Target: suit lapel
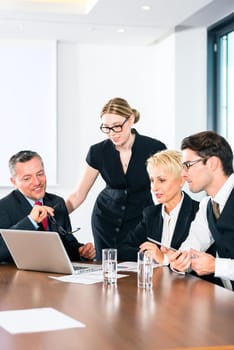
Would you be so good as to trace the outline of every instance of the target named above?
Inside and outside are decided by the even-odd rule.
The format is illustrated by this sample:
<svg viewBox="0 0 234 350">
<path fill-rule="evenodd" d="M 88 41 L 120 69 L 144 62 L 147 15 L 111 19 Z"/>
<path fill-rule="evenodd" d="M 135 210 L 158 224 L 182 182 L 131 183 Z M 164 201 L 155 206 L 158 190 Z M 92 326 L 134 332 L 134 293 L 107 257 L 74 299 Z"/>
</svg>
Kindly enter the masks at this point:
<svg viewBox="0 0 234 350">
<path fill-rule="evenodd" d="M 29 214 L 31 212 L 32 208 L 31 204 L 28 201 L 24 196 L 19 190 L 15 190 L 13 194 L 15 198 L 15 199 L 19 206 L 18 207 L 17 212 L 19 209 L 20 213 L 20 216 L 24 217 L 25 216 Z"/>
<path fill-rule="evenodd" d="M 188 226 L 190 225 L 191 221 L 192 204 L 192 200 L 188 199 L 188 197 L 184 193 L 184 198 L 181 207 L 176 224 L 171 244 L 173 247 L 180 246 L 182 241 L 186 238 L 188 231 Z"/>
<path fill-rule="evenodd" d="M 163 220 L 161 210 L 162 212 L 162 206 L 163 205 L 159 204 L 154 207 L 154 211 L 152 213 L 149 218 L 149 231 L 149 236 L 157 240 L 161 241 L 163 228 Z"/>
</svg>

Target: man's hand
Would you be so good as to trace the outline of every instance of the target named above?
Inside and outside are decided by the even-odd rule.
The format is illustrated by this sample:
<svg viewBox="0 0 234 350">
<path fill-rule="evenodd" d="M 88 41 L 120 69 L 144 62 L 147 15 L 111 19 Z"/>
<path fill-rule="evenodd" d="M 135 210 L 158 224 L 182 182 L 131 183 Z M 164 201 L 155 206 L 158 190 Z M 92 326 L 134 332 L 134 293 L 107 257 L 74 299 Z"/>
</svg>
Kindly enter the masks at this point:
<svg viewBox="0 0 234 350">
<path fill-rule="evenodd" d="M 192 249 L 190 249 L 190 254 L 192 258 L 191 261 L 191 266 L 194 271 L 200 276 L 210 274 L 215 272 L 215 257 L 212 256 L 212 255 Z"/>
<path fill-rule="evenodd" d="M 85 244 L 79 248 L 79 252 L 80 256 L 84 258 L 89 260 L 93 260 L 95 258 L 96 254 L 96 250 L 93 244 L 91 243 L 87 243 Z"/>
<path fill-rule="evenodd" d="M 37 224 L 41 223 L 43 219 L 44 219 L 48 216 L 54 216 L 54 209 L 52 207 L 46 206 L 34 205 L 32 210 L 29 214 L 33 221 L 34 220 Z"/>
</svg>

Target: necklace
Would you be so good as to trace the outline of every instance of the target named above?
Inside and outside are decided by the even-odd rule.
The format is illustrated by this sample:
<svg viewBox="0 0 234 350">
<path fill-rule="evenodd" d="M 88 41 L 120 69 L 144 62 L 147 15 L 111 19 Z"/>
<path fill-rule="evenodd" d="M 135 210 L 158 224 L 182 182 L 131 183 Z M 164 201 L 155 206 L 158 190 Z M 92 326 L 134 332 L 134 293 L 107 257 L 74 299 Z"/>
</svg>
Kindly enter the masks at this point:
<svg viewBox="0 0 234 350">
<path fill-rule="evenodd" d="M 126 162 L 121 161 L 124 172 L 126 172 L 127 171 L 130 160 L 130 156 L 129 159 L 125 161 Z"/>
<path fill-rule="evenodd" d="M 126 143 L 124 148 L 120 149 L 119 150 L 120 153 L 120 157 L 122 165 L 124 172 L 126 172 L 131 158 L 132 152 L 132 146 L 133 144 L 135 139 L 135 135 L 131 134 L 131 136 L 129 140 L 130 141 Z"/>
</svg>

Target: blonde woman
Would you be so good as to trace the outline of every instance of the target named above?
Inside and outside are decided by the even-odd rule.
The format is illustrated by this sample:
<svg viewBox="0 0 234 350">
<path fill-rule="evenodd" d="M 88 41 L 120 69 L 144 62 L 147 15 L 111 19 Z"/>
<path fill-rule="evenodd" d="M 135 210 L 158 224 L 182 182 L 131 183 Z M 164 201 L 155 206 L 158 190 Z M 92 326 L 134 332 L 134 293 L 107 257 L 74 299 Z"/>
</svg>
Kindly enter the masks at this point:
<svg viewBox="0 0 234 350">
<path fill-rule="evenodd" d="M 140 135 L 132 126 L 141 118 L 139 112 L 135 109 L 131 107 L 127 101 L 121 98 L 114 98 L 107 102 L 101 112 L 101 123 L 100 130 L 107 136 L 106 140 L 91 146 L 86 158 L 87 163 L 82 177 L 74 192 L 68 197 L 66 203 L 69 213 L 70 213 L 82 204 L 100 173 L 107 186 L 99 194 L 94 207 L 92 217 L 92 229 L 96 250 L 97 260 L 101 260 L 101 252 L 103 248 L 114 248 L 119 246 L 129 231 L 134 228 L 141 218 L 143 208 L 153 203 L 150 191 L 150 182 L 146 171 L 145 164 L 147 158 L 156 152 L 166 148 L 163 143 L 155 139 L 145 136 Z"/>
<path fill-rule="evenodd" d="M 137 250 L 151 250 L 155 261 L 162 264 L 168 264 L 168 259 L 161 251 L 159 246 L 147 240 L 148 237 L 161 242 L 167 246 L 171 246 L 178 249 L 189 233 L 190 225 L 194 219 L 199 206 L 198 202 L 192 199 L 182 190 L 185 180 L 182 174 L 182 168 L 181 153 L 173 150 L 163 150 L 148 158 L 147 163 L 147 170 L 151 184 L 151 190 L 158 204 L 149 206 L 143 210 L 143 217 L 134 230 L 129 233 L 125 241 L 119 249 L 118 255 L 120 260 L 130 260 L 137 261 Z"/>
</svg>

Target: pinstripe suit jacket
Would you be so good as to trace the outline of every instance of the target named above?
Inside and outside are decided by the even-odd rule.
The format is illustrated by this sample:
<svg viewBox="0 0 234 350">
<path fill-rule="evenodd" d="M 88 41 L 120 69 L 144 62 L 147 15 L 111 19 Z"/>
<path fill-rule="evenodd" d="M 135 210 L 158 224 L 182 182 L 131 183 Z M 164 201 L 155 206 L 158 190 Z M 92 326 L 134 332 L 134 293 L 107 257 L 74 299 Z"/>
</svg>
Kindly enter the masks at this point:
<svg viewBox="0 0 234 350">
<path fill-rule="evenodd" d="M 0 200 L 0 230 L 3 229 L 36 230 L 35 227 L 28 217 L 28 216 L 32 209 L 31 205 L 19 190 L 13 190 L 10 194 Z M 53 208 L 56 204 L 55 217 L 57 224 L 63 227 L 66 232 L 71 232 L 71 224 L 64 200 L 60 197 L 54 194 L 46 193 L 43 199 L 44 204 Z M 58 232 L 66 250 L 71 260 L 80 260 L 78 248 L 83 244 L 78 243 L 74 236 L 70 234 L 63 236 L 59 231 L 57 226 L 49 222 L 49 230 Z M 12 261 L 10 254 L 1 236 L 0 237 L 0 262 L 7 262 Z M 43 230 L 42 224 L 41 226 L 40 224 L 38 230 Z M 25 247 L 25 252 L 27 252 L 27 247 Z"/>
</svg>

